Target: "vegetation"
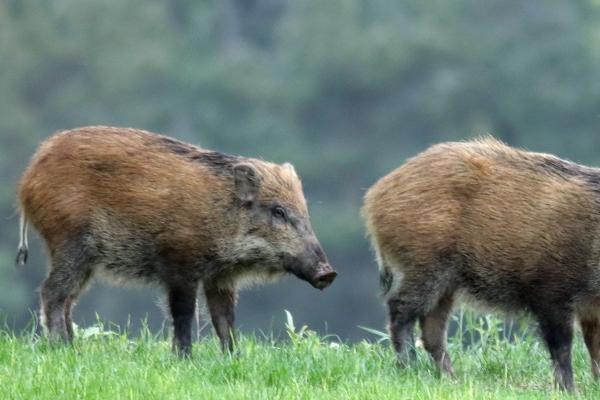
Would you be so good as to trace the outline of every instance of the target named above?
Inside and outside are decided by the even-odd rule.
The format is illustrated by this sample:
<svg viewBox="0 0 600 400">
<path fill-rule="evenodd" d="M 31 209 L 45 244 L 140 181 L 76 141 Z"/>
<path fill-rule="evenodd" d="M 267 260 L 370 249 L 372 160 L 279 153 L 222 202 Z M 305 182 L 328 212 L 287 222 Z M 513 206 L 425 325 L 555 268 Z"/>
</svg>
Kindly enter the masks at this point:
<svg viewBox="0 0 600 400">
<path fill-rule="evenodd" d="M 450 350 L 455 362 L 456 378 L 451 379 L 439 376 L 423 349 L 417 349 L 417 359 L 409 369 L 399 370 L 395 363 L 395 356 L 385 340 L 376 343 L 364 340 L 352 345 L 342 343 L 335 336 L 322 337 L 304 327 L 297 329 L 288 315 L 287 336 L 281 340 L 268 336 L 242 336 L 239 345 L 239 353 L 233 356 L 223 356 L 216 338 L 205 338 L 195 345 L 193 360 L 179 360 L 172 354 L 169 343 L 162 335 L 154 335 L 146 331 L 134 341 L 125 334 L 106 330 L 101 324 L 79 331 L 80 338 L 73 347 L 53 346 L 31 334 L 17 335 L 5 331 L 0 334 L 0 397 L 4 399 L 173 399 L 211 398 L 252 399 L 498 399 L 558 399 L 572 397 L 553 389 L 549 362 L 546 353 L 534 335 L 522 334 L 507 339 L 498 320 L 458 314 L 457 321 L 464 321 L 465 331 L 477 335 L 469 346 L 464 346 L 465 337 L 459 333 L 450 340 Z M 600 384 L 593 382 L 583 342 L 577 340 L 573 360 L 579 390 L 572 398 L 593 399 L 600 397 Z"/>
</svg>

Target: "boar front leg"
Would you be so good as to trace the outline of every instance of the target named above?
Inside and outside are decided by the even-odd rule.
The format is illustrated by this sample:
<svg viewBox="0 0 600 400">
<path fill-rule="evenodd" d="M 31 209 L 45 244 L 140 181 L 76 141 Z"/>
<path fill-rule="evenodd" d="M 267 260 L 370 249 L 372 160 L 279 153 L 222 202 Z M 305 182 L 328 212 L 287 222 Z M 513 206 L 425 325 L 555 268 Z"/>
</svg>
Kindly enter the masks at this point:
<svg viewBox="0 0 600 400">
<path fill-rule="evenodd" d="M 210 313 L 213 326 L 221 342 L 222 352 L 233 352 L 235 344 L 234 319 L 234 311 L 236 300 L 236 294 L 234 290 L 205 285 L 205 294 L 208 308 Z"/>
<path fill-rule="evenodd" d="M 169 305 L 172 317 L 174 331 L 173 342 L 173 347 L 176 353 L 182 357 L 187 357 L 191 356 L 192 342 L 192 324 L 195 311 L 197 286 L 194 283 L 189 285 L 184 285 L 174 286 L 170 288 L 168 293 Z"/>
<path fill-rule="evenodd" d="M 542 335 L 546 343 L 549 350 L 554 368 L 556 385 L 561 389 L 572 392 L 574 388 L 571 355 L 571 351 L 573 335 L 573 318 L 571 312 L 566 310 L 563 311 L 547 308 L 537 312 L 537 316 L 540 326 Z M 548 304 L 555 304 L 555 302 L 549 301 Z"/>
</svg>

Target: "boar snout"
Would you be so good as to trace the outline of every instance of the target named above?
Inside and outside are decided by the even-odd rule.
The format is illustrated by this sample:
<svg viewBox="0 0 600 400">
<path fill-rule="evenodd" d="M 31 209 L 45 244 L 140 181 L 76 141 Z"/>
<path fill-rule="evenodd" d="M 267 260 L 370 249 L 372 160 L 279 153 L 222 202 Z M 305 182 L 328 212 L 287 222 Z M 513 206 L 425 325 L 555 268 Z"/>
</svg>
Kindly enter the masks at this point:
<svg viewBox="0 0 600 400">
<path fill-rule="evenodd" d="M 312 243 L 304 247 L 306 248 L 301 256 L 294 256 L 287 254 L 283 256 L 283 263 L 286 271 L 293 274 L 299 278 L 307 282 L 316 288 L 322 290 L 329 286 L 338 275 L 329 263 L 325 254 L 318 243 Z"/>
<path fill-rule="evenodd" d="M 325 254 L 318 242 L 309 246 L 309 252 L 311 255 L 313 260 L 313 265 L 316 265 L 309 278 L 308 281 L 313 287 L 322 290 L 329 286 L 336 278 L 337 274 L 329 263 Z"/>
<path fill-rule="evenodd" d="M 308 282 L 314 287 L 320 290 L 322 290 L 330 286 L 337 276 L 337 272 L 327 263 L 323 264 L 320 264 L 313 278 Z"/>
</svg>

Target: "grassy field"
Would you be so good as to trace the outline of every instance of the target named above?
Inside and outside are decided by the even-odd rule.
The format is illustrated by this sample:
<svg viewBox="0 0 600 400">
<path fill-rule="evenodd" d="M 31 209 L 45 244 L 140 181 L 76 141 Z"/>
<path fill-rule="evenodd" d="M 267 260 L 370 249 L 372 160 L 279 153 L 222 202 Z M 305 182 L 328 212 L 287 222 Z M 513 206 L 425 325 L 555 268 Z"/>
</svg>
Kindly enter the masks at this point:
<svg viewBox="0 0 600 400">
<path fill-rule="evenodd" d="M 552 386 L 552 375 L 546 351 L 533 335 L 520 335 L 508 343 L 499 332 L 502 326 L 495 320 L 469 317 L 467 330 L 472 338 L 456 335 L 449 342 L 457 377 L 453 379 L 439 378 L 423 349 L 419 348 L 417 360 L 409 369 L 399 370 L 395 365 L 394 356 L 387 343 L 375 334 L 372 341 L 348 345 L 341 343 L 334 337 L 320 337 L 304 328 L 297 330 L 289 319 L 288 337 L 277 340 L 266 337 L 242 337 L 239 345 L 240 353 L 234 356 L 224 356 L 213 337 L 195 343 L 193 360 L 179 360 L 173 355 L 168 340 L 146 333 L 135 340 L 122 333 L 107 332 L 100 326 L 79 331 L 79 337 L 74 346 L 54 346 L 32 335 L 16 335 L 6 332 L 0 333 L 0 399 L 309 399 L 517 399 L 600 398 L 600 384 L 593 382 L 585 349 L 579 338 L 576 344 L 573 358 L 578 392 L 571 396 L 555 391 Z M 473 344 L 465 347 L 462 343 L 473 340 Z"/>
</svg>

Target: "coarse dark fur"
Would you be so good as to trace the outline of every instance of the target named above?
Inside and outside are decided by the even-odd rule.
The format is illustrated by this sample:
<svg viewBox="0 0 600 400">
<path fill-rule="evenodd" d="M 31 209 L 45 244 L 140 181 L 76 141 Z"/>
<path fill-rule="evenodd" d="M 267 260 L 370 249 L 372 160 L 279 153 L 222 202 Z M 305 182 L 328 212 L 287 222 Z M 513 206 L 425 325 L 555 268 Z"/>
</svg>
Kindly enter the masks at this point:
<svg viewBox="0 0 600 400">
<path fill-rule="evenodd" d="M 69 341 L 73 339 L 71 316 L 72 306 L 93 275 L 99 274 L 119 282 L 140 282 L 162 286 L 166 290 L 174 327 L 174 345 L 180 354 L 189 356 L 191 349 L 191 326 L 198 289 L 203 289 L 214 326 L 225 350 L 233 348 L 234 309 L 237 290 L 245 283 L 258 282 L 291 273 L 321 289 L 327 287 L 336 276 L 312 230 L 300 180 L 290 163 L 281 165 L 209 151 L 174 139 L 139 130 L 107 127 L 85 127 L 57 134 L 41 144 L 20 182 L 21 236 L 17 262 L 24 265 L 27 257 L 27 225 L 31 222 L 46 243 L 51 263 L 50 272 L 41 289 L 42 316 L 48 335 Z"/>
<path fill-rule="evenodd" d="M 592 371 L 597 379 L 600 374 L 600 169 L 585 167 L 545 154 L 522 151 L 505 145 L 493 139 L 483 139 L 477 141 L 436 145 L 408 161 L 404 165 L 378 181 L 366 194 L 363 212 L 380 267 L 382 286 L 388 307 L 391 339 L 401 361 L 405 363 L 416 321 L 420 320 L 424 345 L 443 372 L 453 374 L 445 342 L 447 320 L 459 293 L 507 312 L 527 311 L 536 318 L 554 365 L 557 385 L 568 390 L 573 390 L 571 351 L 574 319 L 579 320 L 592 362 Z"/>
</svg>

